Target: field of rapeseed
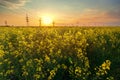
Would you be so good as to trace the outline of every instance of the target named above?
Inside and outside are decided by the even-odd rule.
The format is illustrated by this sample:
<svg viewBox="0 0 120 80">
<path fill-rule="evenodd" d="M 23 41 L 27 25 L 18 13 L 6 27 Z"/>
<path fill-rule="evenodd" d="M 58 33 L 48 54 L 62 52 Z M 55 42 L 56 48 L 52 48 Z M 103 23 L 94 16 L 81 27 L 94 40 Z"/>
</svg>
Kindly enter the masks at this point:
<svg viewBox="0 0 120 80">
<path fill-rule="evenodd" d="M 94 27 L 88 28 L 64 28 L 66 27 L 58 28 L 18 28 L 0 27 L 0 80 L 119 80 L 120 78 L 120 29 L 119 27 L 93 28 Z"/>
</svg>

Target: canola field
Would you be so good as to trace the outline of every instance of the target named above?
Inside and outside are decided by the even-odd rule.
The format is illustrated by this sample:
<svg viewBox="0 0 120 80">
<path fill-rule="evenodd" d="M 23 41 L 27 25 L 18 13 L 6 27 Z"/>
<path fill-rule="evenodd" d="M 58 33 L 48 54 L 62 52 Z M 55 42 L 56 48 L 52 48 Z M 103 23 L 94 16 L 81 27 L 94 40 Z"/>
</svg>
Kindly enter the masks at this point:
<svg viewBox="0 0 120 80">
<path fill-rule="evenodd" d="M 57 28 L 49 27 L 51 28 L 46 27 L 42 28 L 32 28 L 28 27 L 24 28 L 6 27 L 0 27 L 0 80 L 120 80 L 120 27 L 80 27 L 75 28 L 73 27 L 69 28 L 63 27 Z"/>
</svg>

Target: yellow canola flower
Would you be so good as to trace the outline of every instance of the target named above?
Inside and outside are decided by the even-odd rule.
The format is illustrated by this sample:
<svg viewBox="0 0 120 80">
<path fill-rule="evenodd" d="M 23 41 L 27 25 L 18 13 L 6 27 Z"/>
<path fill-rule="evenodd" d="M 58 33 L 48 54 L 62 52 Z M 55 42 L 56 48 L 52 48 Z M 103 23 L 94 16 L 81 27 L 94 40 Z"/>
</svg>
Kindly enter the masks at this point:
<svg viewBox="0 0 120 80">
<path fill-rule="evenodd" d="M 63 69 L 67 69 L 67 66 L 64 64 L 61 65 Z"/>
<path fill-rule="evenodd" d="M 51 70 L 50 73 L 50 77 L 49 75 L 48 80 L 52 80 L 52 79 L 55 75 L 56 74 L 55 70 Z"/>
<path fill-rule="evenodd" d="M 4 51 L 2 50 L 0 50 L 0 58 L 4 56 Z"/>
<path fill-rule="evenodd" d="M 37 71 L 41 71 L 43 69 L 41 67 L 37 67 L 36 70 Z"/>
<path fill-rule="evenodd" d="M 22 59 L 20 59 L 19 62 L 21 63 L 25 60 Z"/>
<path fill-rule="evenodd" d="M 82 71 L 80 67 L 76 67 L 75 70 L 75 74 L 80 74 Z"/>
<path fill-rule="evenodd" d="M 97 76 L 103 75 L 107 74 L 107 70 L 110 70 L 110 64 L 111 64 L 110 60 L 106 60 L 102 65 L 98 67 L 98 71 L 96 73 Z M 97 68 L 94 69 L 97 70 Z"/>
<path fill-rule="evenodd" d="M 38 80 L 40 77 L 40 75 L 38 74 L 34 74 L 34 76 L 35 80 Z"/>
<path fill-rule="evenodd" d="M 11 74 L 15 71 L 13 70 L 7 70 L 6 73 L 6 75 Z"/>
<path fill-rule="evenodd" d="M 50 61 L 50 57 L 47 55 L 45 55 L 45 61 L 49 62 Z"/>
<path fill-rule="evenodd" d="M 28 74 L 27 70 L 26 72 L 25 70 L 22 75 L 23 76 L 27 76 Z"/>
</svg>

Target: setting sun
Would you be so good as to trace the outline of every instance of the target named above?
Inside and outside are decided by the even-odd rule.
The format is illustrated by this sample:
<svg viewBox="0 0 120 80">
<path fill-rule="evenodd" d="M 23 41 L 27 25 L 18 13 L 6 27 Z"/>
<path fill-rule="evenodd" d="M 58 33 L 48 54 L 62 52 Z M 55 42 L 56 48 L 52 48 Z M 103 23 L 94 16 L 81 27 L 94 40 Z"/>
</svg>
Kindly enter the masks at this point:
<svg viewBox="0 0 120 80">
<path fill-rule="evenodd" d="M 43 24 L 49 26 L 47 25 L 51 25 L 53 21 L 53 19 L 51 17 L 47 16 L 43 16 L 42 19 Z"/>
</svg>

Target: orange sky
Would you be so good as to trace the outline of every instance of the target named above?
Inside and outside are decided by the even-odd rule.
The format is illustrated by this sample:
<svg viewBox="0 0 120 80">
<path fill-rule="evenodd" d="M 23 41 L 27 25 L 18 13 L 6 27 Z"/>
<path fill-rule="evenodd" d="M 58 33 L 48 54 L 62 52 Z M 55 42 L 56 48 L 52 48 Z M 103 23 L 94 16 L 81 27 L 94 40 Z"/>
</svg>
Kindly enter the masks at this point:
<svg viewBox="0 0 120 80">
<path fill-rule="evenodd" d="M 39 24 L 39 19 L 43 16 L 50 16 L 54 20 L 56 25 L 96 25 L 120 25 L 120 5 L 119 7 L 120 0 L 114 0 L 114 3 L 113 0 L 90 0 L 92 1 L 87 0 L 83 1 L 79 0 L 60 0 L 62 1 L 58 0 L 13 0 L 15 1 L 9 0 L 11 1 L 5 0 L 0 0 L 0 25 L 5 25 L 4 21 L 5 22 L 6 20 L 9 25 L 22 26 L 26 26 L 26 14 L 28 14 L 29 22 L 30 26 L 38 26 Z"/>
</svg>

